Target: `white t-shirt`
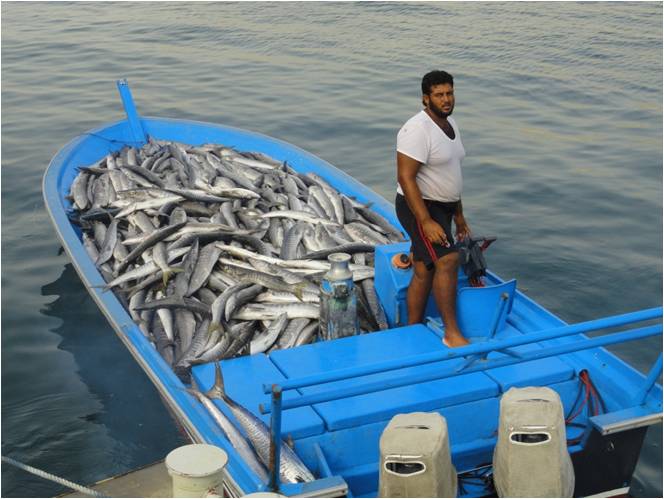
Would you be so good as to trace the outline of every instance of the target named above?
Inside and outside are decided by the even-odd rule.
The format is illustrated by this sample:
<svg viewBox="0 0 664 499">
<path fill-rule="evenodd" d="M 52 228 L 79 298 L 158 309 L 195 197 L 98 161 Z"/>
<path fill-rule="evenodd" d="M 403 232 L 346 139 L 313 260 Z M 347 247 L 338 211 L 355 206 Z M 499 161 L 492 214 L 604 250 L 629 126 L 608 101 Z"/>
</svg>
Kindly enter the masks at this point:
<svg viewBox="0 0 664 499">
<path fill-rule="evenodd" d="M 422 163 L 416 177 L 416 181 L 424 199 L 447 202 L 455 202 L 461 199 L 462 185 L 461 161 L 465 156 L 465 152 L 457 125 L 451 116 L 447 118 L 455 133 L 454 140 L 450 139 L 440 128 L 425 111 L 421 111 L 407 121 L 399 131 L 397 138 L 397 151 Z M 398 183 L 397 192 L 403 195 L 403 190 Z"/>
</svg>

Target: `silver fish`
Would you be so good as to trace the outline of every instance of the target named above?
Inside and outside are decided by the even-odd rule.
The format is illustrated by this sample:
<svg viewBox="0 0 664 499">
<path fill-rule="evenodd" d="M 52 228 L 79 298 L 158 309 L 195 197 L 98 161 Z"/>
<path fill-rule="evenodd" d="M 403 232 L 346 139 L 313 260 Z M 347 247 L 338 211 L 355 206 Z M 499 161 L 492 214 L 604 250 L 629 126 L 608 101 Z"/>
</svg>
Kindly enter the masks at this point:
<svg viewBox="0 0 664 499">
<path fill-rule="evenodd" d="M 126 267 L 130 263 L 134 260 L 146 250 L 158 242 L 163 240 L 167 237 L 180 229 L 185 224 L 181 223 L 180 224 L 170 225 L 157 230 L 148 236 L 145 240 L 135 247 L 119 265 L 118 272 L 122 272 Z"/>
<path fill-rule="evenodd" d="M 295 341 L 294 346 L 300 346 L 309 343 L 314 337 L 318 333 L 319 327 L 319 321 L 313 321 L 302 330 Z"/>
<path fill-rule="evenodd" d="M 135 212 L 140 210 L 144 210 L 150 208 L 157 208 L 166 204 L 175 203 L 184 200 L 184 197 L 176 195 L 162 197 L 133 203 L 115 215 L 115 218 L 122 218 Z"/>
<path fill-rule="evenodd" d="M 282 349 L 290 348 L 294 346 L 295 342 L 302 331 L 309 323 L 311 319 L 305 318 L 295 318 L 297 319 L 290 320 L 286 328 L 280 336 L 277 341 L 276 347 Z"/>
<path fill-rule="evenodd" d="M 205 408 L 213 419 L 221 429 L 233 447 L 238 453 L 242 459 L 256 475 L 260 480 L 266 483 L 269 477 L 265 468 L 256 455 L 250 444 L 225 414 L 206 396 L 198 390 L 195 381 L 193 381 L 192 387 L 186 390 L 199 401 Z M 213 387 L 213 394 L 211 395 L 216 397 L 217 389 Z"/>
<path fill-rule="evenodd" d="M 196 327 L 196 319 L 194 315 L 190 310 L 184 309 L 177 309 L 173 312 L 175 325 L 180 341 L 179 352 L 176 352 L 178 358 L 182 353 L 188 350 L 195 333 Z"/>
<path fill-rule="evenodd" d="M 298 221 L 284 236 L 284 239 L 281 248 L 279 256 L 282 259 L 286 260 L 297 259 L 297 251 L 303 236 L 306 225 Z"/>
<path fill-rule="evenodd" d="M 172 274 L 181 270 L 177 268 L 171 267 L 168 262 L 168 253 L 165 244 L 161 241 L 154 245 L 152 252 L 152 256 L 153 260 L 162 271 L 162 281 L 165 288 Z"/>
<path fill-rule="evenodd" d="M 190 296 L 200 289 L 207 280 L 221 253 L 221 249 L 217 248 L 216 243 L 210 243 L 201 249 L 194 269 L 190 279 L 186 295 Z"/>
<path fill-rule="evenodd" d="M 280 303 L 296 303 L 300 301 L 295 295 L 289 292 L 276 291 L 272 290 L 268 290 L 259 294 L 255 298 L 255 302 Z M 302 302 L 309 303 L 319 303 L 320 299 L 319 293 L 314 293 L 304 292 L 302 295 Z"/>
<path fill-rule="evenodd" d="M 176 294 L 183 297 L 187 295 L 188 290 L 191 277 L 193 274 L 199 254 L 199 244 L 198 239 L 195 239 L 182 263 L 182 267 L 183 271 L 176 276 L 175 280 Z"/>
<path fill-rule="evenodd" d="M 220 400 L 226 403 L 235 418 L 244 430 L 259 457 L 264 464 L 269 464 L 270 435 L 269 430 L 266 424 L 241 405 L 236 402 L 226 394 L 220 366 L 218 361 L 215 365 L 215 383 L 213 389 L 208 392 L 208 398 Z M 286 483 L 295 483 L 312 481 L 316 479 L 306 466 L 288 445 L 282 441 L 280 461 L 280 479 Z"/>
<path fill-rule="evenodd" d="M 340 225 L 336 222 L 325 218 L 311 216 L 308 212 L 299 212 L 291 210 L 284 210 L 280 211 L 265 213 L 260 216 L 265 219 L 277 217 L 294 219 L 295 220 L 301 220 L 313 224 L 320 224 L 337 226 Z"/>
<path fill-rule="evenodd" d="M 250 344 L 250 354 L 252 355 L 264 352 L 270 348 L 275 342 L 279 336 L 285 329 L 288 323 L 288 318 L 286 313 L 282 313 L 270 323 L 270 325 L 262 335 L 254 339 Z"/>
<path fill-rule="evenodd" d="M 318 319 L 320 314 L 318 305 L 311 303 L 254 303 L 245 306 L 234 314 L 233 318 L 244 320 L 251 320 L 274 319 L 283 313 L 286 313 L 289 319 L 301 317 L 314 319 Z"/>
<path fill-rule="evenodd" d="M 90 203 L 87 194 L 87 186 L 89 175 L 86 173 L 80 173 L 74 180 L 71 187 L 71 191 L 76 208 L 80 210 L 85 210 Z"/>
<path fill-rule="evenodd" d="M 223 315 L 226 321 L 229 321 L 236 309 L 253 300 L 264 288 L 263 285 L 255 284 L 231 294 L 225 304 Z"/>
<path fill-rule="evenodd" d="M 210 326 L 210 330 L 213 331 L 221 328 L 221 322 L 226 320 L 225 315 L 227 301 L 233 296 L 240 291 L 253 285 L 252 283 L 246 282 L 240 282 L 226 288 L 226 290 L 222 292 L 211 306 L 212 318 Z"/>
<path fill-rule="evenodd" d="M 106 232 L 105 236 L 104 241 L 101 247 L 101 251 L 95 263 L 98 267 L 99 266 L 106 262 L 113 256 L 113 252 L 115 247 L 117 243 L 118 237 L 117 229 L 118 223 L 115 218 L 111 223 Z"/>
</svg>

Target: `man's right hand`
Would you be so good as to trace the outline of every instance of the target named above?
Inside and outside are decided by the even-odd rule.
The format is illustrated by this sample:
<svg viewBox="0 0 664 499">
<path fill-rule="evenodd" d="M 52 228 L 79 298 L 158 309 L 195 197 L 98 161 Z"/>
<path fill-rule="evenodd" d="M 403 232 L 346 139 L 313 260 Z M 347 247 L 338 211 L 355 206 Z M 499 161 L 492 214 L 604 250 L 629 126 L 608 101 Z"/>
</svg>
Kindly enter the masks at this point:
<svg viewBox="0 0 664 499">
<path fill-rule="evenodd" d="M 425 237 L 432 243 L 439 244 L 446 247 L 450 245 L 448 241 L 444 230 L 440 224 L 439 224 L 434 220 L 430 218 L 422 222 L 422 229 Z"/>
</svg>

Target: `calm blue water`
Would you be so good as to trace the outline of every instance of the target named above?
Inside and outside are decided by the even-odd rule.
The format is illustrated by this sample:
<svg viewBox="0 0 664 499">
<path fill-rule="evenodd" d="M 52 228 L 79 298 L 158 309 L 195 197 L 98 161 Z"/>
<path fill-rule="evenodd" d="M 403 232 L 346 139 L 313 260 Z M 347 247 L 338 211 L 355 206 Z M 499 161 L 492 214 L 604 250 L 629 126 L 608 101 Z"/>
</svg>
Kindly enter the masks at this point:
<svg viewBox="0 0 664 499">
<path fill-rule="evenodd" d="M 41 176 L 55 152 L 77 134 L 123 117 L 114 81 L 123 76 L 129 78 L 140 114 L 216 122 L 253 130 L 291 142 L 325 159 L 392 200 L 395 182 L 394 139 L 401 124 L 420 109 L 420 78 L 426 71 L 437 67 L 455 74 L 456 114 L 466 150 L 464 210 L 475 233 L 500 236 L 487 255 L 491 269 L 503 277 L 517 277 L 520 289 L 570 323 L 662 304 L 662 5 L 658 3 L 489 3 L 364 4 L 348 3 L 194 3 L 2 3 L 2 453 L 80 483 L 89 483 L 160 459 L 183 440 L 152 386 L 105 321 L 63 254 L 41 200 Z M 631 490 L 635 496 L 662 496 L 662 425 L 649 429 Z M 50 496 L 64 489 L 3 465 L 2 496 Z M 659 338 L 613 349 L 640 370 L 647 370 L 663 346 Z"/>
</svg>

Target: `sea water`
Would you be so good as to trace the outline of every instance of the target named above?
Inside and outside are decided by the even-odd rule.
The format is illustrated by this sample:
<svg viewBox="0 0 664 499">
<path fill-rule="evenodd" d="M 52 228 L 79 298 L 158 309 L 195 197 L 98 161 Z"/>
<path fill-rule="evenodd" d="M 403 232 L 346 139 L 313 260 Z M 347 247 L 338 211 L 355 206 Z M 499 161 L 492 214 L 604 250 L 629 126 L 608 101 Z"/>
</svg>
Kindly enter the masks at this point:
<svg viewBox="0 0 664 499">
<path fill-rule="evenodd" d="M 464 211 L 474 234 L 499 236 L 486 255 L 490 269 L 504 278 L 517 277 L 519 289 L 566 321 L 575 322 L 662 305 L 662 3 L 12 3 L 2 2 L 2 454 L 80 483 L 90 483 L 164 458 L 172 448 L 186 442 L 148 380 L 91 299 L 61 248 L 43 205 L 40 180 L 52 156 L 72 138 L 99 125 L 124 118 L 114 80 L 128 77 L 141 115 L 201 120 L 249 129 L 293 143 L 330 162 L 392 201 L 395 193 L 395 137 L 401 125 L 421 109 L 420 77 L 430 69 L 444 69 L 455 76 L 456 107 L 454 113 L 467 154 L 464 164 Z M 636 496 L 662 496 L 662 431 L 660 424 L 648 430 L 631 491 Z M 2 464 L 2 496 L 50 496 L 66 489 Z M 641 371 L 647 371 L 662 348 L 661 337 L 610 348 Z"/>
</svg>

